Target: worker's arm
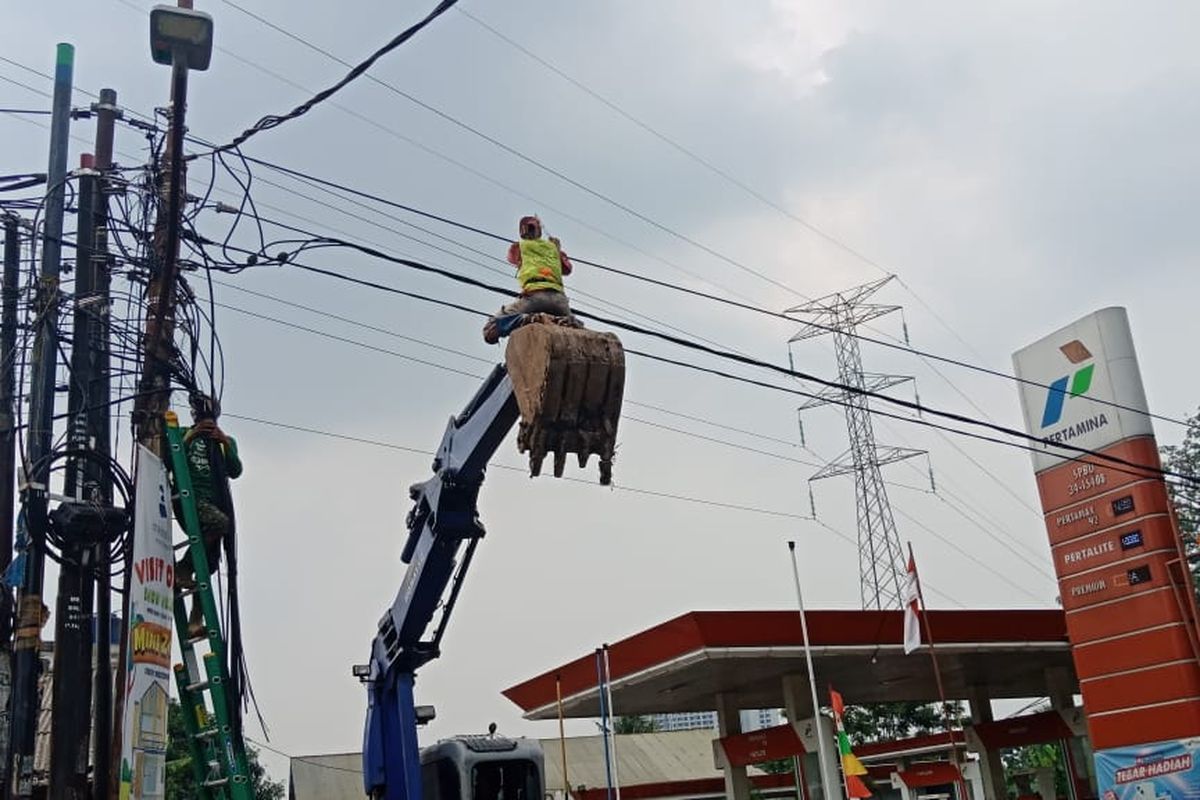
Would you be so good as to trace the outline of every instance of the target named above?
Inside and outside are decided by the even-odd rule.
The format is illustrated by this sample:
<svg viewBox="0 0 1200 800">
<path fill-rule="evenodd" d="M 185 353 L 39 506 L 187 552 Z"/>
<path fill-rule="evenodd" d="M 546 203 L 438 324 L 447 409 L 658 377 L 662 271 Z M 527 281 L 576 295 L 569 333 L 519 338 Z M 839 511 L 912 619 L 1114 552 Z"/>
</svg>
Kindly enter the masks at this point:
<svg viewBox="0 0 1200 800">
<path fill-rule="evenodd" d="M 559 252 L 561 272 L 564 276 L 572 274 L 573 266 L 566 253 L 562 248 L 561 243 L 556 237 L 550 237 L 550 241 L 554 243 Z"/>
<path fill-rule="evenodd" d="M 188 430 L 186 436 L 204 435 L 209 437 L 221 447 L 221 453 L 225 465 L 227 478 L 236 479 L 242 474 L 243 466 L 239 458 L 236 440 L 227 434 L 218 426 L 214 420 L 203 420 Z"/>
<path fill-rule="evenodd" d="M 235 479 L 239 477 L 243 471 L 243 466 L 238 454 L 236 439 L 228 435 L 224 435 L 223 441 L 221 441 L 222 453 L 228 478 Z"/>
<path fill-rule="evenodd" d="M 520 268 L 521 262 L 521 253 L 519 244 L 514 242 L 510 246 L 507 256 L 508 263 Z"/>
</svg>

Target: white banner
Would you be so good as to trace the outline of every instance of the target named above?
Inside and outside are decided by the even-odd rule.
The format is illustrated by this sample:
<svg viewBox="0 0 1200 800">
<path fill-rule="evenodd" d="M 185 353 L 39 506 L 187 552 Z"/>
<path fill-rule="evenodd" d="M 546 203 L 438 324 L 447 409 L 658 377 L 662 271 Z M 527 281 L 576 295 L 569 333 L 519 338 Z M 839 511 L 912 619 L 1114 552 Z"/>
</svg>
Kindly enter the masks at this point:
<svg viewBox="0 0 1200 800">
<path fill-rule="evenodd" d="M 125 654 L 127 673 L 123 728 L 120 800 L 160 800 L 165 797 L 165 764 L 168 730 L 168 705 L 173 617 L 174 569 L 170 491 L 166 468 L 162 461 L 145 447 L 139 446 L 138 457 L 133 549 L 133 569 L 130 579 L 130 621 L 128 650 Z"/>
</svg>

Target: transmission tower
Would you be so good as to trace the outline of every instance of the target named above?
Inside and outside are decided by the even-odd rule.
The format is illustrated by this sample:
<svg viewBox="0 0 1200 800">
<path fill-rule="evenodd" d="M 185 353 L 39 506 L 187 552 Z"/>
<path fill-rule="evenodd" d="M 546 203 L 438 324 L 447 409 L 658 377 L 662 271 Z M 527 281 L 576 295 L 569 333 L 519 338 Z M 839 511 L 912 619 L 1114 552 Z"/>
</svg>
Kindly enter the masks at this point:
<svg viewBox="0 0 1200 800">
<path fill-rule="evenodd" d="M 902 604 L 902 576 L 905 571 L 905 563 L 881 470 L 883 465 L 927 454 L 922 450 L 877 445 L 866 391 L 877 392 L 913 380 L 911 376 L 868 373 L 863 370 L 857 333 L 859 325 L 899 310 L 900 307 L 865 302 L 893 278 L 889 277 L 817 299 L 786 311 L 807 324 L 789 340 L 789 356 L 792 343 L 832 333 L 840 383 L 848 388 L 828 387 L 800 407 L 801 411 L 832 403 L 843 406 L 850 444 L 847 451 L 823 467 L 810 478 L 810 482 L 853 473 L 855 480 L 862 607 L 866 609 L 899 608 Z"/>
</svg>

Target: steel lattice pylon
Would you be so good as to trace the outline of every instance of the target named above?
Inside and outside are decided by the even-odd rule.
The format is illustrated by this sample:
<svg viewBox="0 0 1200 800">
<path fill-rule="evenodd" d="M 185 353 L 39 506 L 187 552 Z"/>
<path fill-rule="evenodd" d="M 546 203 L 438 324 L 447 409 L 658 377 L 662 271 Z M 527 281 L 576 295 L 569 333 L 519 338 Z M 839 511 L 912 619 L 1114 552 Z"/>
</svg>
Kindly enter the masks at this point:
<svg viewBox="0 0 1200 800">
<path fill-rule="evenodd" d="M 802 406 L 801 411 L 832 402 L 843 406 L 850 446 L 847 451 L 812 475 L 810 481 L 848 474 L 854 474 L 857 512 L 862 607 L 876 609 L 897 608 L 902 605 L 902 580 L 905 564 L 896 526 L 880 469 L 883 465 L 925 454 L 922 450 L 876 445 L 868 399 L 862 391 L 878 391 L 911 380 L 909 376 L 887 375 L 864 372 L 856 332 L 858 325 L 895 311 L 901 307 L 866 303 L 867 299 L 892 279 L 888 277 L 787 310 L 807 323 L 788 343 L 804 340 L 830 333 L 833 339 L 840 383 L 848 388 L 827 388 Z"/>
</svg>

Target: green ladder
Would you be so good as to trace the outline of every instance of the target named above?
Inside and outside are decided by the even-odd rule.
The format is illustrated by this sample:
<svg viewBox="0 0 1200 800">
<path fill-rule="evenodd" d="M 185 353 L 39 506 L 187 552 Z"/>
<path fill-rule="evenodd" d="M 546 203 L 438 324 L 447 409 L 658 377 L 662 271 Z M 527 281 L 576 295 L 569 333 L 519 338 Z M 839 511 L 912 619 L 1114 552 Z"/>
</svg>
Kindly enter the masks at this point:
<svg viewBox="0 0 1200 800">
<path fill-rule="evenodd" d="M 174 616 L 184 662 L 173 667 L 189 741 L 193 769 L 201 800 L 253 800 L 254 796 L 247 766 L 244 743 L 233 731 L 231 699 L 226 692 L 228 681 L 223 638 L 184 447 L 183 434 L 176 413 L 169 411 L 165 415 L 165 425 L 175 489 L 181 506 L 188 547 L 193 561 L 196 599 L 202 606 L 205 631 L 200 637 L 190 637 L 188 630 L 188 616 L 184 600 L 188 593 L 175 589 Z M 207 642 L 208 652 L 199 655 L 196 647 Z"/>
</svg>

